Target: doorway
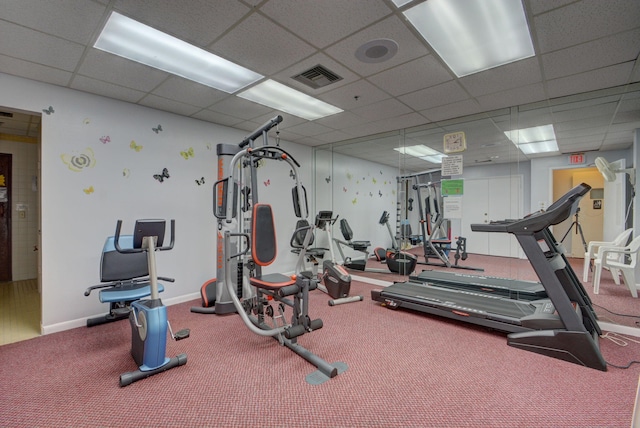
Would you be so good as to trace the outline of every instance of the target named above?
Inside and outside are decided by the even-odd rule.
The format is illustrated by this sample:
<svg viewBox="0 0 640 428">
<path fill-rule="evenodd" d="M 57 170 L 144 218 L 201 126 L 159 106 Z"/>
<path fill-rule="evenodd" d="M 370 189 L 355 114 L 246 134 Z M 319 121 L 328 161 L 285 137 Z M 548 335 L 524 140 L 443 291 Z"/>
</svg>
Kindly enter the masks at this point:
<svg viewBox="0 0 640 428">
<path fill-rule="evenodd" d="M 604 225 L 604 180 L 600 172 L 594 167 L 583 168 L 563 169 L 553 170 L 553 200 L 555 201 L 577 184 L 585 183 L 591 186 L 591 191 L 581 199 L 577 213 L 573 216 L 553 227 L 553 233 L 557 240 L 561 240 L 567 250 L 569 257 L 582 258 L 590 241 L 602 241 Z"/>
<path fill-rule="evenodd" d="M 11 211 L 12 167 L 12 154 L 4 153 L 0 153 L 0 282 L 12 281 L 12 250 L 11 227 Z"/>
<path fill-rule="evenodd" d="M 41 116 L 31 113 L 0 107 L 2 121 L 0 121 L 0 345 L 36 337 L 41 334 L 42 310 L 40 280 L 40 188 L 39 184 L 40 146 L 40 130 Z"/>
</svg>

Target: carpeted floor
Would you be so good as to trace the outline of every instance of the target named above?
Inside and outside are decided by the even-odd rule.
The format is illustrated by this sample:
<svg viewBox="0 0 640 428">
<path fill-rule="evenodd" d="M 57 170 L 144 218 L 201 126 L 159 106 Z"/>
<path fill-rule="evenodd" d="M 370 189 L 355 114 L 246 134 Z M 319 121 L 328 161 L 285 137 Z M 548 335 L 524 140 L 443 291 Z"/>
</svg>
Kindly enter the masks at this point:
<svg viewBox="0 0 640 428">
<path fill-rule="evenodd" d="M 299 343 L 330 362 L 346 362 L 348 370 L 322 385 L 309 385 L 304 378 L 316 368 L 273 340 L 249 333 L 237 315 L 217 316 L 190 313 L 191 302 L 168 307 L 169 317 L 174 329 L 191 327 L 191 338 L 168 344 L 169 356 L 187 352 L 188 364 L 120 389 L 119 374 L 136 368 L 129 354 L 130 330 L 127 321 L 90 328 L 80 328 L 0 347 L 0 427 L 124 427 L 132 426 L 159 427 L 246 427 L 250 426 L 301 427 L 624 427 L 630 426 L 640 368 L 637 364 L 626 370 L 611 368 L 605 373 L 508 347 L 504 335 L 485 329 L 402 310 L 391 311 L 370 300 L 370 292 L 375 286 L 354 280 L 351 293 L 365 296 L 362 302 L 333 307 L 327 306 L 327 296 L 315 290 L 310 297 L 311 317 L 322 317 L 325 328 L 299 338 Z M 639 357 L 640 345 L 631 341 L 626 347 L 601 339 L 601 349 L 606 361 L 622 366 Z"/>
</svg>

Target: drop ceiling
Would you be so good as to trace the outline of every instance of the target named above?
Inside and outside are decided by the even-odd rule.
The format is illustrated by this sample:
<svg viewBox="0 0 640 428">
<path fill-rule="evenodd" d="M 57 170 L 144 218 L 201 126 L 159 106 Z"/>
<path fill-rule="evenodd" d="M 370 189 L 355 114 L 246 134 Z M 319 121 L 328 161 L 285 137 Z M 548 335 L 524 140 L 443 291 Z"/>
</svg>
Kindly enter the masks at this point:
<svg viewBox="0 0 640 428">
<path fill-rule="evenodd" d="M 279 129 L 282 139 L 314 147 L 349 141 L 358 142 L 357 156 L 397 166 L 398 135 L 403 134 L 407 144 L 425 144 L 441 150 L 444 132 L 466 131 L 468 148 L 464 155 L 465 164 L 511 161 L 514 150 L 506 141 L 502 131 L 533 125 L 554 124 L 561 153 L 630 148 L 634 129 L 640 128 L 640 2 L 636 0 L 523 0 L 536 56 L 458 79 L 404 18 L 402 11 L 412 4 L 397 9 L 390 0 L 192 0 L 188 1 L 158 0 L 133 1 L 121 0 L 0 0 L 0 72 L 138 104 L 250 132 L 278 113 L 285 118 Z M 95 49 L 93 45 L 112 10 L 118 12 L 343 109 L 341 113 L 311 122 Z M 37 136 L 40 118 L 17 111 L 14 118 L 0 116 L 0 134 Z M 341 78 L 315 88 L 294 77 L 319 65 Z M 393 40 L 398 51 L 375 62 L 362 57 L 363 48 L 380 53 L 376 40 Z M 422 160 L 409 168 L 418 170 L 430 167 Z M 0 109 L 12 113 L 11 105 Z"/>
</svg>

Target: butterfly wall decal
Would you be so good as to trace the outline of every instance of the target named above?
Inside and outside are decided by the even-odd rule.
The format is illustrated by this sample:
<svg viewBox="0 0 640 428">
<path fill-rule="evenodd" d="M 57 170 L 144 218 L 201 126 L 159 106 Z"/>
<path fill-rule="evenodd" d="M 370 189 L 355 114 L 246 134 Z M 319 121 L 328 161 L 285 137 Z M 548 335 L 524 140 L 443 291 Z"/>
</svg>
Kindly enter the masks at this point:
<svg viewBox="0 0 640 428">
<path fill-rule="evenodd" d="M 49 115 L 55 112 L 55 111 L 52 106 L 50 106 L 46 109 L 41 110 L 48 115 Z"/>
<path fill-rule="evenodd" d="M 111 141 L 110 138 L 110 136 L 106 135 L 108 136 L 103 136 L 99 138 L 100 141 L 104 144 L 105 144 Z"/>
<path fill-rule="evenodd" d="M 270 179 L 266 179 L 268 180 L 264 182 L 265 187 L 266 186 L 268 186 L 272 183 L 270 183 Z"/>
<path fill-rule="evenodd" d="M 203 176 L 200 180 L 196 179 L 195 181 L 199 186 L 204 184 L 205 182 L 205 180 Z"/>
<path fill-rule="evenodd" d="M 88 195 L 94 193 L 94 189 L 93 186 L 89 186 L 88 188 L 84 189 L 83 190 L 84 193 Z"/>
<path fill-rule="evenodd" d="M 153 177 L 155 179 L 161 183 L 166 179 L 170 178 L 170 176 L 167 168 L 163 168 L 163 170 L 161 174 L 154 174 Z"/>
<path fill-rule="evenodd" d="M 180 155 L 186 160 L 187 160 L 192 157 L 194 157 L 194 149 L 191 147 L 190 146 L 187 150 L 183 151 L 180 152 Z"/>
<path fill-rule="evenodd" d="M 329 183 L 331 182 L 331 177 L 329 176 L 330 177 L 326 177 L 325 180 L 328 184 Z"/>
<path fill-rule="evenodd" d="M 163 131 L 163 130 L 160 124 L 156 127 L 158 128 L 152 128 L 152 131 L 156 133 L 157 134 L 162 131 Z"/>
<path fill-rule="evenodd" d="M 133 139 L 130 143 L 130 147 L 131 149 L 137 151 L 135 152 L 140 152 L 143 148 L 143 146 L 141 145 L 137 145 L 135 141 Z"/>
</svg>

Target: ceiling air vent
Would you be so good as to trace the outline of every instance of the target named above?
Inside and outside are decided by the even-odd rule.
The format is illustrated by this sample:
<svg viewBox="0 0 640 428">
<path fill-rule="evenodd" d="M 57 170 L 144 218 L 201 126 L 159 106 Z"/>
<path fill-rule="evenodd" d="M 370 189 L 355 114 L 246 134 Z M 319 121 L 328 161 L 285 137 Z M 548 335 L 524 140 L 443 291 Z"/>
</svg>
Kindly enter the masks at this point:
<svg viewBox="0 0 640 428">
<path fill-rule="evenodd" d="M 294 79 L 314 89 L 320 88 L 341 80 L 342 78 L 321 65 L 316 65 L 310 69 L 292 77 Z"/>
</svg>

